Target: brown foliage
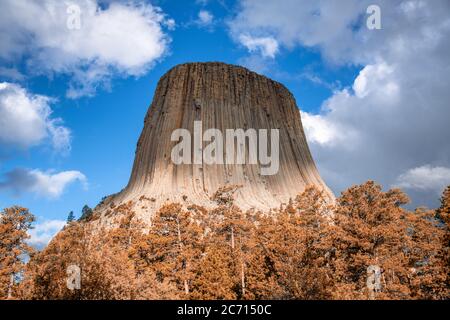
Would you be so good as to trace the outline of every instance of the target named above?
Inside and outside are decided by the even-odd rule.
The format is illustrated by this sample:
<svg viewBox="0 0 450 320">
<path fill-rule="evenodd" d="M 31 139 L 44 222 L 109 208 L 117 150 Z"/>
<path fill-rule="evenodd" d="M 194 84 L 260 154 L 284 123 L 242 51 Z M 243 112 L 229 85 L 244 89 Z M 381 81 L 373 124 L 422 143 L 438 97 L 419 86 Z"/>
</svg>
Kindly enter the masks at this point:
<svg viewBox="0 0 450 320">
<path fill-rule="evenodd" d="M 411 213 L 400 206 L 408 202 L 407 196 L 398 189 L 382 192 L 381 187 L 370 181 L 362 185 L 353 187 L 342 193 L 335 210 L 332 238 L 333 247 L 335 251 L 333 260 L 334 276 L 337 286 L 335 293 L 336 298 L 365 299 L 370 296 L 367 285 L 367 267 L 374 265 L 381 268 L 380 290 L 373 298 L 391 299 L 432 298 L 432 292 L 426 287 L 431 277 L 436 283 L 441 283 L 442 279 L 441 274 L 435 272 L 442 269 L 437 263 L 436 256 L 439 250 L 439 240 L 442 235 L 442 230 L 436 226 L 430 212 L 419 210 Z"/>
<path fill-rule="evenodd" d="M 29 256 L 33 254 L 33 249 L 25 242 L 29 237 L 27 232 L 31 227 L 32 222 L 36 219 L 26 208 L 15 206 L 13 207 L 4 209 L 0 214 L 0 299 L 10 299 L 14 298 L 17 285 L 17 277 L 23 272 L 24 268 L 23 255 Z"/>
<path fill-rule="evenodd" d="M 444 235 L 442 239 L 440 255 L 439 256 L 441 265 L 444 267 L 442 271 L 445 276 L 445 282 L 441 286 L 441 297 L 444 299 L 450 297 L 450 186 L 446 186 L 448 187 L 445 189 L 441 198 L 441 204 L 440 208 L 436 212 L 437 218 L 441 221 L 443 225 Z M 436 284 L 435 280 L 432 282 Z"/>
<path fill-rule="evenodd" d="M 400 190 L 382 191 L 380 186 L 370 181 L 362 185 L 353 187 L 342 193 L 334 205 L 329 204 L 322 192 L 313 187 L 309 187 L 285 207 L 267 214 L 242 211 L 232 203 L 235 187 L 219 190 L 215 196 L 218 206 L 211 210 L 195 205 L 185 208 L 180 204 L 168 204 L 154 214 L 151 227 L 147 230 L 135 217 L 130 203 L 115 208 L 113 214 L 123 216 L 118 226 L 112 229 L 93 229 L 91 223 L 73 222 L 55 237 L 48 247 L 30 260 L 17 294 L 25 299 L 303 299 L 448 299 L 449 187 L 443 195 L 441 207 L 435 212 L 423 209 L 412 212 L 401 207 L 409 200 Z M 68 290 L 66 284 L 66 269 L 71 264 L 78 264 L 82 269 L 81 290 Z M 369 288 L 368 275 L 371 265 L 382 271 L 376 289 Z"/>
<path fill-rule="evenodd" d="M 142 299 L 175 298 L 174 289 L 165 283 L 157 283 L 154 274 L 149 271 L 142 273 L 136 272 L 136 262 L 130 258 L 132 251 L 133 241 L 138 240 L 139 228 L 132 223 L 133 214 L 129 213 L 121 220 L 118 228 L 110 230 L 91 230 L 89 224 L 77 222 L 72 222 L 59 233 L 43 251 L 33 257 L 28 264 L 27 271 L 21 285 L 21 298 L 26 299 Z M 66 283 L 67 277 L 67 268 L 71 265 L 77 265 L 81 270 L 81 290 L 69 290 Z"/>
<path fill-rule="evenodd" d="M 328 261 L 329 253 L 328 238 L 330 226 L 327 216 L 329 208 L 322 193 L 313 187 L 309 187 L 300 195 L 285 209 L 273 216 L 263 216 L 258 219 L 260 223 L 256 237 L 258 252 L 253 263 L 256 272 L 254 272 L 255 281 L 248 286 L 253 288 L 251 297 L 261 299 L 325 299 L 330 298 L 333 287 Z M 261 291 L 263 285 L 269 289 Z M 266 277 L 261 277 L 262 273 Z"/>
</svg>

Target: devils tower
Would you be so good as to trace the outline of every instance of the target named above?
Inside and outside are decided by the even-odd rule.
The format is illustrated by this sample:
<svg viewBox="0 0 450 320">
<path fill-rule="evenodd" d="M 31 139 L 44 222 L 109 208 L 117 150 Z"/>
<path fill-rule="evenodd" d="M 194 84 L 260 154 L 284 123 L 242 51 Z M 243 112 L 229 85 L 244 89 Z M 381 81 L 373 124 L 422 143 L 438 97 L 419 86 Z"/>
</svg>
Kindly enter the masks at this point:
<svg viewBox="0 0 450 320">
<path fill-rule="evenodd" d="M 279 83 L 242 67 L 221 63 L 187 63 L 176 66 L 170 70 L 160 79 L 151 105 L 144 120 L 144 127 L 138 141 L 132 173 L 127 186 L 119 193 L 107 199 L 106 204 L 112 203 L 117 204 L 133 201 L 138 211 L 148 211 L 170 201 L 208 206 L 212 204 L 211 197 L 220 187 L 231 185 L 242 186 L 235 192 L 235 204 L 245 209 L 267 210 L 278 207 L 304 190 L 307 185 L 316 185 L 332 198 L 332 194 L 319 175 L 309 149 L 301 122 L 299 109 L 293 96 L 286 87 Z M 213 128 L 224 132 L 228 129 L 258 130 L 265 129 L 279 129 L 279 167 L 275 174 L 267 175 L 261 174 L 261 163 L 230 164 L 207 164 L 203 162 L 188 164 L 175 164 L 171 159 L 172 150 L 178 141 L 172 141 L 171 136 L 175 129 L 185 129 L 189 132 L 194 132 L 194 123 L 201 123 L 202 131 Z M 250 150 L 251 146 L 249 142 L 245 146 L 246 155 Z M 204 147 L 208 142 L 202 141 L 199 147 Z"/>
</svg>

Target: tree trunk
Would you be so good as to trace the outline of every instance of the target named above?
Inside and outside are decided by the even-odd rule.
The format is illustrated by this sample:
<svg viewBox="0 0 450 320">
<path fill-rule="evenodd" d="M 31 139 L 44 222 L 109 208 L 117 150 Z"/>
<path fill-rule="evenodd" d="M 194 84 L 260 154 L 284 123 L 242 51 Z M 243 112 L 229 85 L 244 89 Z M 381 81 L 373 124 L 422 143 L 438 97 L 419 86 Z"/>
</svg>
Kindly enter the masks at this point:
<svg viewBox="0 0 450 320">
<path fill-rule="evenodd" d="M 184 285 L 185 293 L 188 294 L 189 294 L 189 288 L 188 281 L 186 280 L 184 280 Z"/>
<path fill-rule="evenodd" d="M 241 280 L 242 292 L 242 296 L 245 296 L 245 277 L 244 262 L 242 262 L 241 265 Z"/>
<path fill-rule="evenodd" d="M 234 251 L 235 246 L 234 231 L 234 229 L 231 225 L 231 247 Z"/>
<path fill-rule="evenodd" d="M 14 284 L 14 274 L 13 272 L 10 276 L 10 282 L 8 288 L 7 298 L 8 300 L 12 298 L 12 291 Z"/>
<path fill-rule="evenodd" d="M 178 217 L 176 221 L 177 223 L 177 235 L 180 248 L 182 248 L 182 241 L 181 236 L 180 223 L 178 219 Z"/>
<path fill-rule="evenodd" d="M 180 249 L 180 254 L 183 254 L 183 245 L 181 235 L 180 222 L 178 218 L 176 219 L 177 225 L 177 236 Z M 184 282 L 184 290 L 186 294 L 189 294 L 189 287 L 187 279 L 185 279 Z M 187 261 L 185 259 L 184 270 L 183 272 L 186 274 L 187 265 Z"/>
</svg>

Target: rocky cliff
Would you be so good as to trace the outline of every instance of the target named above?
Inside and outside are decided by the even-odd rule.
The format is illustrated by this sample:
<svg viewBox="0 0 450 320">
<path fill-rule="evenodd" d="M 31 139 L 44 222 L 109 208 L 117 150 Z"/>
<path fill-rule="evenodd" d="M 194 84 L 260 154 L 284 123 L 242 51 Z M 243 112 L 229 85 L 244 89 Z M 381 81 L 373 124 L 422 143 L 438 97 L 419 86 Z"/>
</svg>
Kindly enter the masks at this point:
<svg viewBox="0 0 450 320">
<path fill-rule="evenodd" d="M 117 205 L 132 200 L 143 215 L 167 201 L 174 201 L 208 206 L 212 204 L 211 197 L 217 189 L 226 185 L 241 185 L 235 194 L 236 204 L 244 209 L 268 210 L 288 201 L 304 190 L 306 185 L 315 185 L 322 189 L 332 198 L 334 197 L 321 178 L 317 170 L 306 141 L 298 107 L 292 94 L 281 84 L 242 67 L 214 62 L 212 63 L 189 63 L 176 66 L 169 71 L 160 79 L 151 105 L 145 118 L 144 127 L 138 142 L 133 168 L 128 185 L 119 193 L 108 199 L 105 203 Z M 198 163 L 175 164 L 172 160 L 171 156 L 178 141 L 172 141 L 174 130 L 181 128 L 193 133 L 200 122 L 203 134 L 207 129 L 214 128 L 225 134 L 227 129 L 254 129 L 259 132 L 263 129 L 267 129 L 271 138 L 271 129 L 278 129 L 279 139 L 279 167 L 275 174 L 261 174 L 262 165 L 258 158 L 258 163 L 229 164 L 207 164 L 203 159 Z M 196 148 L 205 148 L 210 142 L 202 140 L 196 147 L 192 137 L 191 157 L 195 157 Z M 252 142 L 248 141 L 243 147 L 247 158 L 252 150 Z M 268 154 L 275 151 L 269 146 Z"/>
</svg>

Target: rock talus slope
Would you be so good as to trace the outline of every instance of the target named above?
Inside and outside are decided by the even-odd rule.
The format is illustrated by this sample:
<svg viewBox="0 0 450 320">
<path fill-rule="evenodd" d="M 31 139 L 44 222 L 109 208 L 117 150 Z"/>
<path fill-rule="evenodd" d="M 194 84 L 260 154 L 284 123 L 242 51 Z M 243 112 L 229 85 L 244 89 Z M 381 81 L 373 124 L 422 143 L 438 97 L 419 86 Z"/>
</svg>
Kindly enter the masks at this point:
<svg viewBox="0 0 450 320">
<path fill-rule="evenodd" d="M 151 105 L 145 118 L 144 127 L 138 142 L 133 168 L 129 182 L 125 189 L 110 198 L 108 202 L 118 204 L 130 201 L 148 201 L 144 204 L 139 204 L 139 208 L 157 207 L 167 201 L 187 202 L 207 206 L 212 204 L 210 198 L 218 188 L 228 185 L 242 185 L 235 193 L 235 204 L 245 209 L 269 210 L 289 201 L 289 198 L 294 197 L 308 185 L 315 185 L 322 189 L 332 198 L 334 197 L 319 175 L 307 144 L 298 109 L 294 97 L 284 86 L 277 82 L 238 66 L 212 62 L 214 63 L 191 63 L 179 65 L 171 69 L 160 79 Z M 182 128 L 194 133 L 194 121 L 202 121 L 203 132 L 210 128 L 216 128 L 225 133 L 225 129 L 279 129 L 279 171 L 273 175 L 261 175 L 259 164 L 174 164 L 171 160 L 171 151 L 178 141 L 171 141 L 171 134 L 175 129 Z M 210 142 L 202 142 L 204 147 Z M 248 142 L 246 148 L 248 153 Z"/>
</svg>

